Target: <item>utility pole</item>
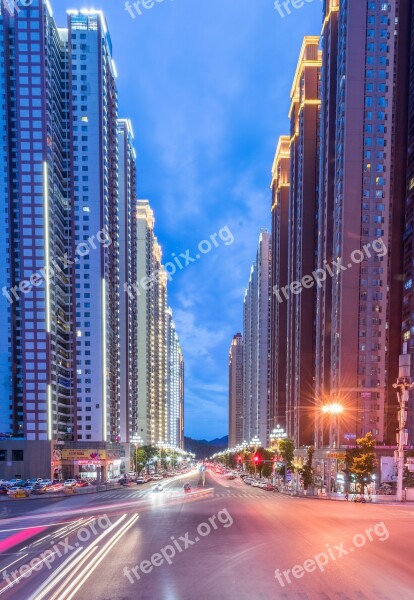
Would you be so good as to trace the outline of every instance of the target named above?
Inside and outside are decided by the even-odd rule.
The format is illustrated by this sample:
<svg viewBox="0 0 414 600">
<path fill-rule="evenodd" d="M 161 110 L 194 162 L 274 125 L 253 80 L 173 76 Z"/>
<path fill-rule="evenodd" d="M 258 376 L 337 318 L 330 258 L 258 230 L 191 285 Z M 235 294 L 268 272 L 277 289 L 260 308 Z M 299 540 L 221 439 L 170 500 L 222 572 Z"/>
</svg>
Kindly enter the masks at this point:
<svg viewBox="0 0 414 600">
<path fill-rule="evenodd" d="M 397 454 L 398 476 L 397 483 L 397 501 L 403 502 L 403 486 L 404 460 L 404 448 L 407 444 L 408 436 L 406 429 L 407 413 L 409 394 L 409 390 L 413 388 L 413 383 L 411 383 L 410 369 L 411 365 L 411 356 L 407 353 L 407 345 L 404 343 L 404 354 L 400 355 L 399 360 L 399 373 L 397 381 L 393 386 L 397 391 L 399 406 L 397 438 L 398 449 Z"/>
</svg>

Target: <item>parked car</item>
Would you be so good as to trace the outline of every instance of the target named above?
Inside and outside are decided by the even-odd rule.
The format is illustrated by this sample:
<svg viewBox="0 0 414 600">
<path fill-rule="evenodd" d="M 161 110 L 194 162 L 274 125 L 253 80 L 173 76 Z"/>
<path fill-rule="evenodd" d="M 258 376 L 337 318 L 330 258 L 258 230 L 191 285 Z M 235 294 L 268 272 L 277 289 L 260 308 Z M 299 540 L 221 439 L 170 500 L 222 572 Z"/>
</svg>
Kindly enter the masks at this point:
<svg viewBox="0 0 414 600">
<path fill-rule="evenodd" d="M 65 485 L 62 483 L 55 483 L 50 486 L 46 487 L 46 491 L 49 492 L 57 492 L 62 491 L 65 489 Z"/>
<path fill-rule="evenodd" d="M 146 479 L 144 477 L 140 476 L 136 478 L 136 484 L 138 485 L 146 483 Z"/>
<path fill-rule="evenodd" d="M 85 488 L 83 487 L 88 487 L 90 485 L 88 481 L 86 480 L 81 480 L 76 483 L 76 487 Z"/>
<path fill-rule="evenodd" d="M 76 479 L 68 479 L 64 481 L 64 486 L 68 487 L 72 487 L 76 485 L 77 481 Z"/>
<path fill-rule="evenodd" d="M 1 485 L 0 488 L 0 495 L 6 495 L 8 491 L 8 487 L 3 485 Z"/>
<path fill-rule="evenodd" d="M 7 482 L 7 483 L 9 486 L 10 487 L 21 485 L 23 485 L 25 482 L 25 480 L 21 479 L 12 479 Z"/>
<path fill-rule="evenodd" d="M 22 495 L 28 496 L 29 494 L 30 493 L 23 488 L 24 487 L 13 486 L 8 490 L 7 494 L 11 496 Z"/>
</svg>

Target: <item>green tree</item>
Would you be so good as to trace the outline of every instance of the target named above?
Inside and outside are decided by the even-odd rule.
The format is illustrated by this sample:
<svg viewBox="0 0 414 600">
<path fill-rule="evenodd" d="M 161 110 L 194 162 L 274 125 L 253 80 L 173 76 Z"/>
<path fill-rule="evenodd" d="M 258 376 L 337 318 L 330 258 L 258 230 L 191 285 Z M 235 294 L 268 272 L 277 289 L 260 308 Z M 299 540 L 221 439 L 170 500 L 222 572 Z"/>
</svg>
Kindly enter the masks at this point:
<svg viewBox="0 0 414 600">
<path fill-rule="evenodd" d="M 408 470 L 407 466 L 404 470 L 404 485 L 408 488 L 413 488 L 414 486 L 414 472 Z M 412 451 L 411 451 L 406 453 L 405 457 L 408 458 L 414 458 L 414 452 Z"/>
<path fill-rule="evenodd" d="M 313 461 L 313 458 L 315 450 L 314 446 L 309 446 L 307 452 L 307 460 L 301 471 L 302 476 L 304 485 L 304 489 L 306 490 L 313 484 L 314 470 L 312 465 Z"/>
<path fill-rule="evenodd" d="M 277 443 L 277 448 L 279 456 L 282 456 L 285 463 L 288 469 L 292 469 L 292 465 L 294 457 L 294 450 L 295 448 L 293 440 L 289 438 L 280 438 Z"/>
<path fill-rule="evenodd" d="M 366 481 L 374 474 L 377 466 L 377 461 L 374 449 L 376 441 L 371 432 L 368 432 L 365 436 L 356 440 L 356 448 L 348 449 L 346 453 L 346 459 L 347 472 L 354 476 L 359 485 L 360 491 L 363 494 L 365 490 Z"/>
<path fill-rule="evenodd" d="M 145 465 L 147 461 L 147 455 L 146 451 L 142 448 L 137 448 L 135 452 L 135 469 L 138 474 L 141 471 Z"/>
</svg>

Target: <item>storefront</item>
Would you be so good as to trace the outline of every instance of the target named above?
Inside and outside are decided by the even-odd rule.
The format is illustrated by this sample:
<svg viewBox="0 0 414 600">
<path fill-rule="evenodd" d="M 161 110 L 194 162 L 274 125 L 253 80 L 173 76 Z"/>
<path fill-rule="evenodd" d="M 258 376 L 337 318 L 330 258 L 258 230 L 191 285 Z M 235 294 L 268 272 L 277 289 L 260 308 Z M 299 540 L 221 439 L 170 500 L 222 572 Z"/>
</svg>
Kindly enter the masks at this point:
<svg viewBox="0 0 414 600">
<path fill-rule="evenodd" d="M 62 461 L 64 476 L 66 478 L 79 478 L 93 480 L 97 482 L 104 482 L 120 475 L 121 459 L 119 450 L 106 448 L 107 449 L 81 448 L 66 448 L 62 450 Z"/>
</svg>

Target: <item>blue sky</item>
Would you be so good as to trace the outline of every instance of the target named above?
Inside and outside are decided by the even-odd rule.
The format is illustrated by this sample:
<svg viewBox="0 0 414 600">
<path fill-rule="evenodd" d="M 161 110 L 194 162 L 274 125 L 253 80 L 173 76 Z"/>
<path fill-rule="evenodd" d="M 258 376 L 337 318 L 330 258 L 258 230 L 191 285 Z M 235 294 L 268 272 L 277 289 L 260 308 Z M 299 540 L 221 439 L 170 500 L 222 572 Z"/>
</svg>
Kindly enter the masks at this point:
<svg viewBox="0 0 414 600">
<path fill-rule="evenodd" d="M 282 19 L 274 8 L 272 0 L 163 0 L 133 20 L 124 7 L 124 0 L 100 0 L 91 4 L 82 0 L 51 0 L 58 25 L 65 25 L 65 10 L 69 8 L 98 8 L 105 11 L 111 35 L 118 78 L 120 116 L 132 118 L 138 161 L 138 197 L 150 200 L 155 212 L 157 233 L 166 260 L 189 249 L 195 256 L 199 242 L 227 226 L 235 237 L 231 246 L 223 243 L 175 275 L 169 290 L 169 300 L 173 309 L 186 363 L 185 433 L 191 437 L 209 439 L 228 434 L 228 351 L 232 336 L 242 328 L 243 297 L 261 226 L 270 228 L 270 172 L 278 136 L 288 133 L 289 95 L 303 36 L 320 34 L 322 15 L 321 0 L 310 0 Z"/>
</svg>

